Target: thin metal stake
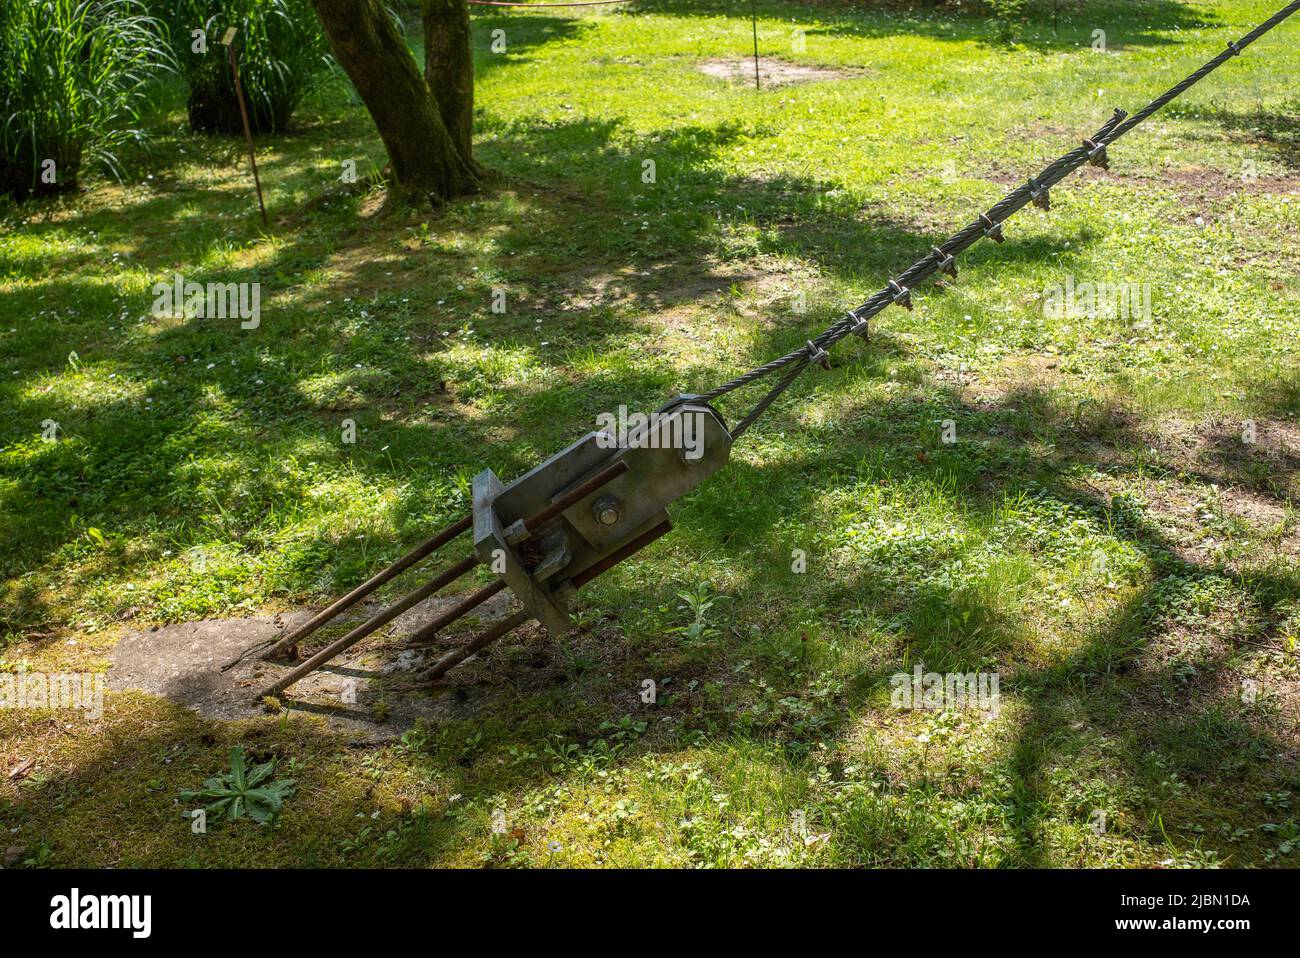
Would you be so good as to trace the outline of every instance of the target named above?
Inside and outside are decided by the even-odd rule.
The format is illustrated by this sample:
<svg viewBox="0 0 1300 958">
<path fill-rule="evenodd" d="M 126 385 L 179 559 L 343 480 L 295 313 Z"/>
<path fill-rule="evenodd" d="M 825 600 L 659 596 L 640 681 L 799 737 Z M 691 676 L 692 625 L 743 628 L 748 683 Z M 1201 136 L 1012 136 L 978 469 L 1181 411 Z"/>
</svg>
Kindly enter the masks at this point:
<svg viewBox="0 0 1300 958">
<path fill-rule="evenodd" d="M 751 0 L 751 15 L 753 31 L 754 57 L 755 79 L 756 90 L 760 88 L 759 59 L 756 19 L 756 0 Z"/>
<path fill-rule="evenodd" d="M 250 123 L 237 65 L 234 43 L 235 28 L 229 28 L 222 41 L 227 47 L 229 60 L 249 153 L 251 169 L 253 174 L 262 219 L 265 226 L 270 226 L 265 205 L 255 158 L 254 144 L 252 136 Z"/>
</svg>

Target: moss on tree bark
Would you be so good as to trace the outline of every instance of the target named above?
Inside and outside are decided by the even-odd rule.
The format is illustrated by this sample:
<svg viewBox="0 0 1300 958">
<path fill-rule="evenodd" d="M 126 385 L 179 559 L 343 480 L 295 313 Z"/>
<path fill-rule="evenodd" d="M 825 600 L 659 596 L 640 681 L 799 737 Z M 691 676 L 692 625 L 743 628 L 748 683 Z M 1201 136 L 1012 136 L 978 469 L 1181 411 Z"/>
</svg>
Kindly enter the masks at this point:
<svg viewBox="0 0 1300 958">
<path fill-rule="evenodd" d="M 412 203 L 428 200 L 434 204 L 478 191 L 482 180 L 481 170 L 472 158 L 472 59 L 469 68 L 470 104 L 465 119 L 456 112 L 459 143 L 445 122 L 441 99 L 435 97 L 429 82 L 422 77 L 404 39 L 379 0 L 312 0 L 338 62 L 346 71 L 375 122 L 390 159 L 392 181 L 403 197 Z M 468 48 L 468 17 L 463 0 L 439 0 L 450 7 L 459 7 L 465 18 L 464 42 Z M 434 86 L 447 89 L 448 103 L 459 84 L 446 84 L 440 78 Z"/>
<path fill-rule="evenodd" d="M 437 103 L 443 121 L 459 151 L 467 158 L 472 158 L 472 144 L 474 89 L 473 59 L 468 6 L 464 0 L 423 0 L 422 9 L 424 25 L 425 79 Z"/>
</svg>

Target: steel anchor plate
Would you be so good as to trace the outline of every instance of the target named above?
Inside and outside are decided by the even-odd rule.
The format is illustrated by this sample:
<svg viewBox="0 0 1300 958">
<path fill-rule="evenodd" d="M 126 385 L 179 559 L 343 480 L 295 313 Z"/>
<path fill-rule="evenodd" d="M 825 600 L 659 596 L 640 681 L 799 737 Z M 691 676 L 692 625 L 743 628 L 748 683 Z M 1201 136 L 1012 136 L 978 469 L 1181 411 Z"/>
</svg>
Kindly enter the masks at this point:
<svg viewBox="0 0 1300 958">
<path fill-rule="evenodd" d="M 603 430 L 590 433 L 507 486 L 489 469 L 474 478 L 474 545 L 479 558 L 503 578 L 522 603 L 553 636 L 568 632 L 567 594 L 569 581 L 628 543 L 668 521 L 666 507 L 727 463 L 732 439 L 720 416 L 709 405 L 686 402 L 638 422 L 624 437 Z M 523 519 L 563 504 L 563 508 L 536 528 L 524 528 Z"/>
</svg>

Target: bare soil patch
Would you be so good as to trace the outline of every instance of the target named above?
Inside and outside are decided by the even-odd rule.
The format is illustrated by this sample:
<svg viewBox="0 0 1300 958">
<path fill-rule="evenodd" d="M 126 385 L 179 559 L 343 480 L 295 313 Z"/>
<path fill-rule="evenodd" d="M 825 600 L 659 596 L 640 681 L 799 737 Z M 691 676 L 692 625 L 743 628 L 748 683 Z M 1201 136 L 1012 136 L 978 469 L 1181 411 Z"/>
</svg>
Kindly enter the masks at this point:
<svg viewBox="0 0 1300 958">
<path fill-rule="evenodd" d="M 759 57 L 759 80 L 762 87 L 777 86 L 808 82 L 843 79 L 860 75 L 860 73 L 825 66 L 791 63 L 768 57 Z M 700 61 L 697 67 L 702 73 L 720 80 L 736 83 L 754 84 L 754 62 L 752 58 L 718 58 Z"/>
</svg>

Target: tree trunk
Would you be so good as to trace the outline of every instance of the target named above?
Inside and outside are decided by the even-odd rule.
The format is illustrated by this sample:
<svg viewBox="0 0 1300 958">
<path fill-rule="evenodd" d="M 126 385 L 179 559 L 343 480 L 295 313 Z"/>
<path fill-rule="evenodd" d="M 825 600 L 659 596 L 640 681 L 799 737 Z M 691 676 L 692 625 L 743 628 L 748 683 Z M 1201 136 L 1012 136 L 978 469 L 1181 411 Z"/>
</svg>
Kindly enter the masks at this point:
<svg viewBox="0 0 1300 958">
<path fill-rule="evenodd" d="M 437 206 L 443 200 L 475 192 L 480 186 L 480 171 L 466 153 L 462 153 L 442 117 L 438 101 L 433 96 L 405 42 L 380 0 L 312 0 L 336 58 L 352 81 L 374 121 L 390 158 L 392 178 L 405 199 L 415 203 L 426 199 Z"/>
<path fill-rule="evenodd" d="M 473 57 L 468 6 L 464 0 L 423 0 L 422 10 L 424 23 L 425 79 L 437 102 L 443 122 L 462 156 L 472 161 L 472 146 L 474 83 Z"/>
</svg>

